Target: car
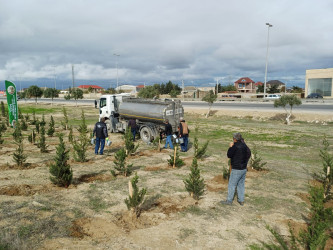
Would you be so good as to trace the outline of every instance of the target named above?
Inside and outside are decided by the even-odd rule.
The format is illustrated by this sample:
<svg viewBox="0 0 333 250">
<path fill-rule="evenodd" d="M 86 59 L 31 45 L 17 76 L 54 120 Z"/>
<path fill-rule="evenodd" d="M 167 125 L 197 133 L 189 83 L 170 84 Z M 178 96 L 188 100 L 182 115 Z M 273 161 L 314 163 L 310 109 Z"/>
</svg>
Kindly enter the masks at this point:
<svg viewBox="0 0 333 250">
<path fill-rule="evenodd" d="M 279 94 L 271 94 L 267 96 L 267 99 L 278 99 L 282 96 Z"/>
<path fill-rule="evenodd" d="M 317 93 L 312 93 L 308 95 L 307 98 L 311 99 L 315 98 L 316 99 L 323 98 L 323 96 L 321 94 Z"/>
</svg>

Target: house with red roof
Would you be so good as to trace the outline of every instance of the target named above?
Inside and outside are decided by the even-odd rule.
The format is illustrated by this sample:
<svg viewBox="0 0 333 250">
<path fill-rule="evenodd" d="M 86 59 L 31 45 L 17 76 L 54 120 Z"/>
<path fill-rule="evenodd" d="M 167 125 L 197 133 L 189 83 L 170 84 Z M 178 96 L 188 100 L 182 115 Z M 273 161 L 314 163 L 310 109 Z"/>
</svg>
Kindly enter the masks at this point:
<svg viewBox="0 0 333 250">
<path fill-rule="evenodd" d="M 95 92 L 102 92 L 100 91 L 105 90 L 101 87 L 96 85 L 81 85 L 79 86 L 78 87 L 78 88 L 84 90 L 88 90 L 91 86 L 91 89 Z"/>
<path fill-rule="evenodd" d="M 234 83 L 234 85 L 238 92 L 249 93 L 256 93 L 256 86 L 254 81 L 248 77 L 243 77 L 239 79 Z"/>
</svg>

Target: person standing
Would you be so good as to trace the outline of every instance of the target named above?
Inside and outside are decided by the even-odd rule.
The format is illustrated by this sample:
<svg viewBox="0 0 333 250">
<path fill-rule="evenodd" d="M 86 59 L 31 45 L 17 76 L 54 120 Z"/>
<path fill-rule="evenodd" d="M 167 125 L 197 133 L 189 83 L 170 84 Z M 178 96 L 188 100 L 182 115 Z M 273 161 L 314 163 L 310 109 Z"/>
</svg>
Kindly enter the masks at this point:
<svg viewBox="0 0 333 250">
<path fill-rule="evenodd" d="M 189 131 L 188 126 L 183 117 L 180 118 L 179 129 L 179 137 L 182 138 L 183 138 L 183 143 L 180 144 L 182 153 L 183 152 L 187 152 L 188 148 L 188 141 Z"/>
<path fill-rule="evenodd" d="M 172 128 L 171 124 L 170 124 L 168 119 L 166 119 L 165 122 L 165 130 L 166 142 L 164 147 L 165 149 L 168 148 L 168 143 L 170 147 L 170 149 L 171 149 L 175 148 L 173 147 L 172 138 Z"/>
<path fill-rule="evenodd" d="M 233 201 L 235 193 L 237 187 L 237 200 L 240 205 L 244 206 L 245 190 L 245 181 L 247 170 L 247 163 L 251 156 L 251 151 L 245 143 L 240 133 L 233 133 L 233 142 L 230 143 L 230 146 L 227 152 L 227 156 L 231 159 L 231 171 L 228 186 L 228 195 L 226 201 L 221 201 L 221 204 L 227 205 L 231 205 Z"/>
<path fill-rule="evenodd" d="M 96 110 L 97 108 L 97 100 L 94 101 L 95 107 Z"/>
<path fill-rule="evenodd" d="M 105 140 L 109 141 L 108 140 L 108 136 L 107 127 L 105 123 L 105 119 L 103 116 L 100 121 L 95 124 L 93 132 L 93 136 L 97 135 L 96 136 L 95 153 L 97 156 L 98 152 L 98 150 L 100 155 L 103 155 L 103 153 L 105 145 Z M 100 152 L 99 150 L 100 147 Z"/>
<path fill-rule="evenodd" d="M 136 120 L 134 119 L 130 119 L 128 125 L 129 128 L 130 126 L 133 137 L 133 141 L 135 141 L 136 132 L 137 128 Z"/>
</svg>

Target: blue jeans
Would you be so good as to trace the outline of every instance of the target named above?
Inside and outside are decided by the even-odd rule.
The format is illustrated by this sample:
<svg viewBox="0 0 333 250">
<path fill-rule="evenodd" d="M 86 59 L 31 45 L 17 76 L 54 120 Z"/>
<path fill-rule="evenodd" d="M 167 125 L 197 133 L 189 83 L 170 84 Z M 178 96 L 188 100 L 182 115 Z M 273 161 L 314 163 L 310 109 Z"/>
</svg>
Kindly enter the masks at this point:
<svg viewBox="0 0 333 250">
<path fill-rule="evenodd" d="M 131 130 L 133 137 L 133 141 L 135 141 L 136 129 L 137 128 L 131 128 Z"/>
<path fill-rule="evenodd" d="M 232 169 L 229 180 L 228 187 L 228 195 L 227 202 L 232 202 L 234 198 L 235 192 L 236 186 L 237 188 L 237 198 L 238 202 L 244 202 L 245 190 L 245 181 L 247 169 L 242 170 Z"/>
<path fill-rule="evenodd" d="M 100 154 L 103 154 L 103 152 L 105 144 L 105 139 L 103 139 L 96 137 L 95 152 L 95 154 L 98 154 L 99 147 L 100 149 Z"/>
<path fill-rule="evenodd" d="M 173 135 L 168 135 L 166 138 L 166 142 L 164 147 L 167 148 L 168 146 L 169 143 L 170 148 L 173 149 L 172 136 Z"/>
<path fill-rule="evenodd" d="M 186 152 L 188 149 L 188 136 L 185 136 L 180 138 L 183 138 L 183 142 L 184 143 L 180 144 L 181 148 L 181 152 L 182 151 Z"/>
</svg>

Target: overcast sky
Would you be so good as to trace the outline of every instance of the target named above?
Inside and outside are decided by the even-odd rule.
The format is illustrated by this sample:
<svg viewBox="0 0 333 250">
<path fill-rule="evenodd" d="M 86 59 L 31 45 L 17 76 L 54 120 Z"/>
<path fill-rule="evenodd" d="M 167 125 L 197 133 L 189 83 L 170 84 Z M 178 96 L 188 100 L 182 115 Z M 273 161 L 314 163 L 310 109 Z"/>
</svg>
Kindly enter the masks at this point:
<svg viewBox="0 0 333 250">
<path fill-rule="evenodd" d="M 186 86 L 213 84 L 218 77 L 220 83 L 225 84 L 232 83 L 241 77 L 249 77 L 255 81 L 264 82 L 268 28 L 265 23 L 269 22 L 274 26 L 269 29 L 268 80 L 279 80 L 290 85 L 304 85 L 306 69 L 325 68 L 333 68 L 333 0 L 327 0 L 195 0 L 120 0 L 0 0 L 0 81 L 9 80 L 16 82 L 35 81 L 53 83 L 55 76 L 58 82 L 72 82 L 72 65 L 74 65 L 75 84 L 85 83 L 115 86 L 117 79 L 117 64 L 119 84 L 146 84 L 166 82 L 170 80 L 180 85 L 183 79 Z"/>
</svg>

